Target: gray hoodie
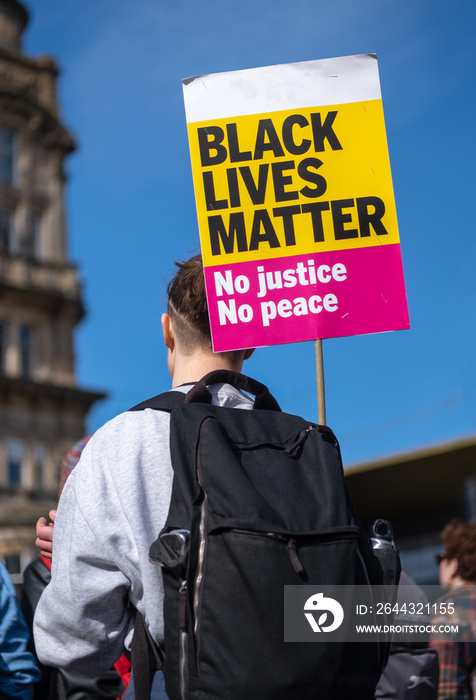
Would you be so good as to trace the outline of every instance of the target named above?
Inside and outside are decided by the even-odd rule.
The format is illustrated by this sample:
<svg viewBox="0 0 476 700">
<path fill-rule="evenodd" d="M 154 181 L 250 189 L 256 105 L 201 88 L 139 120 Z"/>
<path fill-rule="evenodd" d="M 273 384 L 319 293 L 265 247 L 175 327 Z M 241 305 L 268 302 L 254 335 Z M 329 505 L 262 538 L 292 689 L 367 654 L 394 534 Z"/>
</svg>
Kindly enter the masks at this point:
<svg viewBox="0 0 476 700">
<path fill-rule="evenodd" d="M 133 619 L 129 601 L 141 612 L 154 639 L 160 643 L 163 638 L 163 586 L 160 568 L 151 564 L 148 557 L 149 548 L 164 525 L 169 506 L 173 474 L 169 450 L 169 413 L 147 409 L 142 411 L 122 413 L 96 432 L 85 448 L 79 462 L 66 482 L 59 504 L 54 529 L 52 579 L 40 599 L 34 619 L 34 638 L 39 659 L 44 663 L 85 673 L 100 673 L 110 669 L 123 653 L 123 646 L 130 647 L 133 631 Z M 218 384 L 210 387 L 214 404 L 237 408 L 252 409 L 252 400 L 229 385 Z M 191 386 L 177 388 L 185 393 Z"/>
</svg>

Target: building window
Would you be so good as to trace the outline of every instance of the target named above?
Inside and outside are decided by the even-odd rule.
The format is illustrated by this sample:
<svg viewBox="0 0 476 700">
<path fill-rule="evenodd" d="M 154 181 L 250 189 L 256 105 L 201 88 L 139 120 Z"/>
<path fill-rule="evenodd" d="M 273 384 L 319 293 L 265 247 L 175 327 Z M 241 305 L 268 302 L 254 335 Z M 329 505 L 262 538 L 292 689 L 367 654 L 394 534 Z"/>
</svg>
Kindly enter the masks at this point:
<svg viewBox="0 0 476 700">
<path fill-rule="evenodd" d="M 21 558 L 20 554 L 11 554 L 4 557 L 5 562 L 5 566 L 10 575 L 15 575 L 21 573 Z"/>
<path fill-rule="evenodd" d="M 7 337 L 8 327 L 5 321 L 0 321 L 0 373 L 4 374 L 6 367 L 6 356 L 7 342 L 8 338 Z"/>
<path fill-rule="evenodd" d="M 22 324 L 20 327 L 20 372 L 22 377 L 28 377 L 32 375 L 34 370 L 35 352 L 35 329 L 30 326 Z"/>
<path fill-rule="evenodd" d="M 27 218 L 26 226 L 24 234 L 21 239 L 20 244 L 20 252 L 24 255 L 31 257 L 39 258 L 40 256 L 41 215 L 38 213 L 32 213 Z"/>
<path fill-rule="evenodd" d="M 14 585 L 17 586 L 22 583 L 23 576 L 22 573 L 23 569 L 22 554 L 10 554 L 5 556 L 4 557 L 4 563 L 7 570 Z M 19 595 L 19 591 L 17 589 L 17 595 Z"/>
<path fill-rule="evenodd" d="M 14 130 L 3 127 L 0 130 L 0 180 L 4 183 L 11 184 L 15 184 L 17 177 L 18 145 L 18 134 Z"/>
<path fill-rule="evenodd" d="M 25 457 L 25 446 L 21 441 L 12 439 L 7 441 L 8 485 L 12 487 L 16 487 L 21 486 L 23 479 L 23 465 Z"/>
<path fill-rule="evenodd" d="M 0 210 L 0 251 L 10 252 L 14 245 L 15 240 L 14 219 L 14 209 L 7 207 L 2 207 Z"/>
<path fill-rule="evenodd" d="M 45 490 L 45 475 L 46 453 L 46 449 L 44 445 L 38 442 L 35 446 L 34 458 L 35 462 L 36 483 L 38 490 L 43 491 Z"/>
</svg>

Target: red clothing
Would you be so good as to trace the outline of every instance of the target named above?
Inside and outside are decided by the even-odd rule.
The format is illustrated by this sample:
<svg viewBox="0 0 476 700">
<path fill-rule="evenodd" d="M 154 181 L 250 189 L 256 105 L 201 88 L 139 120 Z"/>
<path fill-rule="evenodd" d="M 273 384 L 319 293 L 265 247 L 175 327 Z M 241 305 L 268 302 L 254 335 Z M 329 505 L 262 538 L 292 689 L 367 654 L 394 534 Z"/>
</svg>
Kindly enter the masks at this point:
<svg viewBox="0 0 476 700">
<path fill-rule="evenodd" d="M 51 573 L 52 563 L 51 558 L 48 558 L 42 555 L 39 555 L 39 557 L 43 563 L 48 569 Z"/>
<path fill-rule="evenodd" d="M 457 635 L 447 635 L 442 639 L 432 635 L 430 646 L 436 649 L 439 658 L 440 668 L 440 674 L 438 700 L 472 700 L 474 696 L 471 684 L 471 676 L 476 667 L 476 585 L 472 586 L 460 586 L 452 588 L 439 600 L 441 602 L 454 604 L 454 614 L 439 615 L 432 619 L 432 625 L 458 625 L 459 631 Z"/>
<path fill-rule="evenodd" d="M 114 664 L 114 668 L 121 678 L 126 691 L 128 686 L 131 679 L 131 664 L 125 656 L 126 655 L 122 655 L 118 661 Z"/>
</svg>

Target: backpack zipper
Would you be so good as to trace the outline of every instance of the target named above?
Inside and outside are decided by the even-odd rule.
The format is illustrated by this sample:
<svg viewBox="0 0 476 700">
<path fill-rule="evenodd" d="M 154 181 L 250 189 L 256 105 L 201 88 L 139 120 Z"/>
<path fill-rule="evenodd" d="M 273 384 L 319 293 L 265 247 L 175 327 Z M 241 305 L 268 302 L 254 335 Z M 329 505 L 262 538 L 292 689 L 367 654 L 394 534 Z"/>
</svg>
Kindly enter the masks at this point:
<svg viewBox="0 0 476 700">
<path fill-rule="evenodd" d="M 304 568 L 299 558 L 297 548 L 297 543 L 295 538 L 271 532 L 260 532 L 236 528 L 233 528 L 233 532 L 247 536 L 256 537 L 266 537 L 286 544 L 291 563 L 296 573 L 300 574 L 304 573 Z"/>
<path fill-rule="evenodd" d="M 194 599 L 193 603 L 194 617 L 194 631 L 196 635 L 198 624 L 198 610 L 201 586 L 203 578 L 206 543 L 205 529 L 206 529 L 208 499 L 199 478 L 199 484 L 202 489 L 204 496 L 201 506 L 199 528 L 199 545 L 197 571 L 195 579 Z"/>
<path fill-rule="evenodd" d="M 197 445 L 197 454 L 196 458 L 197 470 L 197 481 L 203 494 L 203 498 L 200 509 L 199 534 L 199 541 L 197 570 L 195 578 L 195 582 L 193 603 L 194 625 L 194 632 L 196 643 L 196 651 L 197 665 L 199 656 L 198 641 L 198 635 L 197 637 L 199 619 L 198 610 L 199 609 L 201 588 L 203 580 L 206 549 L 206 528 L 208 512 L 208 497 L 203 484 L 199 446 L 200 440 Z M 203 422 L 211 420 L 210 417 Z"/>
<path fill-rule="evenodd" d="M 181 700 L 186 700 L 187 680 L 187 640 L 188 638 L 186 628 L 186 609 L 187 587 L 187 581 L 183 579 L 179 591 L 178 613 L 179 633 L 179 674 L 180 692 Z"/>
<path fill-rule="evenodd" d="M 284 453 L 289 455 L 301 445 L 307 438 L 309 434 L 312 430 L 316 429 L 314 425 L 310 425 L 302 430 L 297 437 L 297 438 L 293 444 L 287 446 L 284 450 Z"/>
<path fill-rule="evenodd" d="M 264 537 L 273 539 L 287 545 L 287 549 L 292 566 L 298 575 L 303 575 L 305 570 L 300 560 L 297 547 L 299 536 L 288 536 L 277 533 L 269 532 L 264 532 L 249 530 L 242 528 L 232 528 L 231 531 L 241 535 L 260 538 Z M 343 537 L 348 537 L 350 533 L 344 532 L 340 537 L 335 533 L 331 533 L 324 535 L 303 535 L 302 538 L 308 540 L 313 539 L 321 542 L 339 540 Z"/>
</svg>

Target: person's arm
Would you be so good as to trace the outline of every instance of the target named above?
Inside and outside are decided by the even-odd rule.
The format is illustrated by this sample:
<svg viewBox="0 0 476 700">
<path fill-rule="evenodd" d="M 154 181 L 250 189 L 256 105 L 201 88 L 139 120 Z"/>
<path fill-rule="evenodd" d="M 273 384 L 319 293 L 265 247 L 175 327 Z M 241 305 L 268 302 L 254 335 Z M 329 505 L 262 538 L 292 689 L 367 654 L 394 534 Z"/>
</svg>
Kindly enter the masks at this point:
<svg viewBox="0 0 476 700">
<path fill-rule="evenodd" d="M 131 626 L 131 616 L 127 604 L 130 581 L 119 569 L 115 560 L 118 553 L 113 534 L 129 527 L 116 501 L 106 497 L 111 488 L 109 466 L 100 441 L 97 450 L 90 444 L 82 455 L 81 466 L 76 467 L 67 481 L 57 510 L 53 534 L 52 580 L 40 598 L 34 618 L 34 632 L 37 655 L 42 663 L 87 674 L 101 673 L 110 669 L 123 652 L 124 639 Z"/>
<path fill-rule="evenodd" d="M 33 656 L 27 649 L 29 635 L 27 626 L 22 615 L 12 582 L 4 566 L 0 563 L 0 698 L 17 698 L 21 700 L 30 700 L 33 694 L 33 684 L 39 680 L 40 673 Z"/>
<path fill-rule="evenodd" d="M 163 639 L 163 586 L 161 570 L 149 562 L 149 548 L 164 525 L 169 507 L 173 476 L 169 446 L 169 414 L 151 410 L 121 414 L 96 432 L 83 451 L 80 461 L 67 480 L 58 507 L 53 532 L 52 580 L 39 600 L 34 622 L 35 643 L 39 659 L 44 663 L 89 674 L 101 673 L 111 667 L 123 653 L 123 645 L 129 648 L 133 632 L 133 609 L 138 609 L 142 614 L 155 641 L 159 644 Z"/>
</svg>

